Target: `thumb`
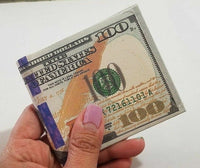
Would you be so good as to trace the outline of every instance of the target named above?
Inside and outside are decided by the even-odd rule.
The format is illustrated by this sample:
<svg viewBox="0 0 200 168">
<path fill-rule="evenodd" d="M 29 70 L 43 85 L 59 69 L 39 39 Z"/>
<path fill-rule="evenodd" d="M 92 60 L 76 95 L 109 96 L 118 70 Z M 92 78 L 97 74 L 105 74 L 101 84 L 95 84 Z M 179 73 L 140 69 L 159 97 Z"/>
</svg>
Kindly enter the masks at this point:
<svg viewBox="0 0 200 168">
<path fill-rule="evenodd" d="M 76 120 L 73 127 L 69 143 L 68 156 L 66 164 L 63 168 L 96 168 L 98 160 L 100 149 L 102 142 L 104 130 L 104 124 L 102 110 L 101 108 L 93 104 L 89 104 L 86 109 L 82 112 L 80 114 Z"/>
</svg>

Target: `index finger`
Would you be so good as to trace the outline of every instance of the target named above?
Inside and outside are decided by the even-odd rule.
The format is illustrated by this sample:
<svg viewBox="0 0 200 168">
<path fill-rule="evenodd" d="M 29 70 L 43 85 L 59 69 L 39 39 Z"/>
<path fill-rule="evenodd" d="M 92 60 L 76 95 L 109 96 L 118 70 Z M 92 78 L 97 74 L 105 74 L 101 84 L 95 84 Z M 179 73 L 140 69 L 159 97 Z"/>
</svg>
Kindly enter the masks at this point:
<svg viewBox="0 0 200 168">
<path fill-rule="evenodd" d="M 33 105 L 30 105 L 25 108 L 25 109 L 16 123 L 13 129 L 11 134 L 11 138 L 20 139 L 39 139 L 42 134 L 44 131 L 43 127 L 42 126 L 36 113 L 38 113 Z"/>
<path fill-rule="evenodd" d="M 143 138 L 135 138 L 137 139 L 133 139 L 122 141 L 111 146 L 100 152 L 98 163 L 101 164 L 108 162 L 114 159 L 121 159 L 130 158 L 135 156 L 142 152 L 145 146 L 145 143 Z"/>
</svg>

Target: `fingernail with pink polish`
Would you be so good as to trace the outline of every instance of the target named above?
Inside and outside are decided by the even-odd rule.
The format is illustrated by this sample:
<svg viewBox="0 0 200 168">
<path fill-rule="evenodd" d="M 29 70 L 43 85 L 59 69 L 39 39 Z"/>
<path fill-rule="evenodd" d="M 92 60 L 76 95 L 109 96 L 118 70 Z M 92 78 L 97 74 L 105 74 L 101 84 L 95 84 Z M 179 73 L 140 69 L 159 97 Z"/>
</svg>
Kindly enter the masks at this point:
<svg viewBox="0 0 200 168">
<path fill-rule="evenodd" d="M 90 123 L 88 124 L 92 124 L 98 129 L 100 126 L 102 118 L 102 108 L 101 108 L 98 106 L 94 104 L 89 104 L 86 109 L 84 116 L 83 123 L 84 125 Z"/>
</svg>

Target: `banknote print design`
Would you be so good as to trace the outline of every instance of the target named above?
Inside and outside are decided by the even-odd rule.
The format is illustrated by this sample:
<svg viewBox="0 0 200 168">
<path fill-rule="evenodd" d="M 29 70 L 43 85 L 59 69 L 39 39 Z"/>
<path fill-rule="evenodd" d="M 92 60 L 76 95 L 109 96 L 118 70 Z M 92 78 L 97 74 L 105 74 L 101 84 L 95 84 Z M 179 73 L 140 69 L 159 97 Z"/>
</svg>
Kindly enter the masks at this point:
<svg viewBox="0 0 200 168">
<path fill-rule="evenodd" d="M 48 133 L 52 147 L 61 163 L 64 164 L 67 157 L 67 151 L 70 131 L 77 116 L 89 103 L 94 103 L 102 107 L 105 121 L 105 133 L 102 146 L 103 149 L 125 138 L 160 122 L 179 114 L 183 112 L 184 108 L 164 65 L 137 6 L 135 6 L 125 10 L 105 21 L 76 35 L 65 39 L 47 48 L 29 56 L 21 58 L 18 62 L 18 67 L 32 98 L 34 105 L 39 109 L 38 114 Z"/>
</svg>

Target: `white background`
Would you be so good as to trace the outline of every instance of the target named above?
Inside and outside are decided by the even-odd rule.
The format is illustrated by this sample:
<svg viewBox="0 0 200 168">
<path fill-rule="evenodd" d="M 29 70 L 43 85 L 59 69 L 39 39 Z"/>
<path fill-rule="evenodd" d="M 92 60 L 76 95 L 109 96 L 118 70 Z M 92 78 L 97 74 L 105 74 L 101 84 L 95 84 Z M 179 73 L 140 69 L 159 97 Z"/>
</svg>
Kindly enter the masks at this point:
<svg viewBox="0 0 200 168">
<path fill-rule="evenodd" d="M 80 1 L 35 2 L 31 3 L 20 3 L 0 4 L 0 103 L 0 152 L 6 142 L 10 132 L 15 123 L 25 106 L 31 103 L 30 98 L 15 64 L 16 60 L 24 56 L 39 50 L 53 43 L 105 19 L 109 16 L 124 9 L 137 2 L 141 10 L 168 70 L 183 101 L 187 112 L 142 132 L 132 137 L 143 136 L 146 141 L 146 147 L 143 153 L 133 160 L 132 168 L 199 168 L 200 164 L 200 112 L 199 108 L 200 104 L 200 74 L 199 76 L 200 68 L 200 1 L 198 0 L 100 0 L 94 0 L 86 1 L 82 0 Z"/>
</svg>

